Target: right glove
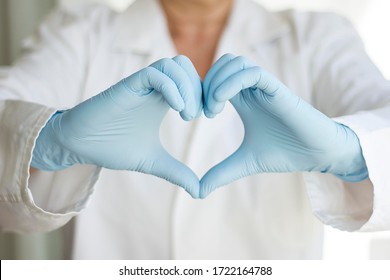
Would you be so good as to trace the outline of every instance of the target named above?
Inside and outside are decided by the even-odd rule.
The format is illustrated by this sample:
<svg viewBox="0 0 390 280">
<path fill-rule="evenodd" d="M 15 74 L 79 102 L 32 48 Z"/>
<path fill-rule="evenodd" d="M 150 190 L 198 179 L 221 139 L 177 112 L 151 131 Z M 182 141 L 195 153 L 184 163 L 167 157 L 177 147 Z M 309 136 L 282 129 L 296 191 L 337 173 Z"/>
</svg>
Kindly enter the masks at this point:
<svg viewBox="0 0 390 280">
<path fill-rule="evenodd" d="M 352 129 L 331 119 L 313 107 L 295 94 L 275 77 L 246 58 L 228 54 L 221 57 L 210 69 L 204 81 L 204 109 L 206 116 L 213 117 L 221 112 L 225 103 L 229 100 L 237 111 L 244 125 L 245 133 L 243 141 L 239 148 L 229 157 L 208 171 L 201 180 L 200 198 L 204 198 L 216 189 L 246 176 L 261 173 L 313 172 L 331 173 L 346 181 L 356 182 L 368 179 L 368 171 L 358 138 Z"/>
<path fill-rule="evenodd" d="M 199 116 L 202 111 L 202 92 L 201 81 L 194 67 L 189 59 L 184 56 L 178 56 L 171 59 L 162 59 L 124 79 L 105 91 L 85 101 L 69 110 L 55 113 L 40 133 L 35 145 L 31 166 L 41 170 L 51 171 L 60 170 L 76 164 L 90 164 L 110 169 L 135 171 L 155 175 L 182 187 L 192 196 L 197 198 L 199 193 L 199 180 L 193 171 L 170 155 L 163 147 L 159 138 L 159 127 L 169 108 L 179 111 L 182 118 L 188 121 Z"/>
</svg>

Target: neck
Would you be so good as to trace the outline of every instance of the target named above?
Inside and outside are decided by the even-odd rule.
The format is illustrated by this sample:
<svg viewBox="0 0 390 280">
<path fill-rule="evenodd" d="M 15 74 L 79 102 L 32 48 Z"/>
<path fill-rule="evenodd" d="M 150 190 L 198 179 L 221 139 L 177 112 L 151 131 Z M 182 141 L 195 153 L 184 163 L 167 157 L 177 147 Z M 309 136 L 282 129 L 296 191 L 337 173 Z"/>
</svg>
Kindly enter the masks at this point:
<svg viewBox="0 0 390 280">
<path fill-rule="evenodd" d="M 233 0 L 159 0 L 166 16 L 169 31 L 177 51 L 177 53 L 186 55 L 191 59 L 200 77 L 204 78 L 212 64 L 216 51 L 219 40 L 227 22 L 233 4 Z"/>
<path fill-rule="evenodd" d="M 159 0 L 166 15 L 169 25 L 178 26 L 187 26 L 192 25 L 203 26 L 218 25 L 223 26 L 227 19 L 232 6 L 233 0 L 164 0 Z"/>
</svg>

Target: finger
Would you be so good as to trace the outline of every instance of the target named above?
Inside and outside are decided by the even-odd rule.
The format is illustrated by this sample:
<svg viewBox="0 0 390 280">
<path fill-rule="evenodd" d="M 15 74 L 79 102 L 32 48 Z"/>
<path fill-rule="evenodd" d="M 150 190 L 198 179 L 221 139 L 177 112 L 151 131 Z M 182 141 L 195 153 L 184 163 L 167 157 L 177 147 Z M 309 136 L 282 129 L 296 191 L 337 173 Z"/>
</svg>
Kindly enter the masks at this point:
<svg viewBox="0 0 390 280">
<path fill-rule="evenodd" d="M 179 65 L 180 65 L 187 74 L 192 84 L 192 86 L 195 105 L 196 109 L 196 113 L 195 118 L 199 117 L 201 113 L 203 108 L 202 93 L 202 87 L 201 80 L 195 68 L 190 59 L 185 56 L 181 55 L 177 56 L 172 59 Z M 182 115 L 183 119 L 185 118 Z"/>
<path fill-rule="evenodd" d="M 241 178 L 258 173 L 258 168 L 255 162 L 257 161 L 252 161 L 250 154 L 246 152 L 240 147 L 236 152 L 209 170 L 203 177 L 200 182 L 200 191 L 199 198 L 205 198 L 212 192 L 216 189 L 235 181 Z"/>
<path fill-rule="evenodd" d="M 163 73 L 169 77 L 175 83 L 180 94 L 183 100 L 185 105 L 183 110 L 181 111 L 181 115 L 184 120 L 189 120 L 193 119 L 196 115 L 198 109 L 196 105 L 194 91 L 193 87 L 192 82 L 187 73 L 178 63 L 171 59 L 164 58 L 150 65 Z"/>
<path fill-rule="evenodd" d="M 256 84 L 254 86 L 260 90 L 264 93 L 270 96 L 275 96 L 276 94 L 280 94 L 283 92 L 287 92 L 288 90 L 286 86 L 278 79 L 273 75 L 264 69 L 260 67 L 255 67 L 255 71 L 258 71 L 258 80 Z"/>
<path fill-rule="evenodd" d="M 208 71 L 204 80 L 203 87 L 204 85 L 204 90 L 207 91 L 209 90 L 210 83 L 213 79 L 214 75 L 218 72 L 221 67 L 222 67 L 227 63 L 234 59 L 236 56 L 232 54 L 226 54 L 222 56 L 212 65 L 212 66 L 209 71 Z"/>
<path fill-rule="evenodd" d="M 213 101 L 210 95 L 210 91 L 209 89 L 214 77 L 223 66 L 228 63 L 236 57 L 235 55 L 231 54 L 225 54 L 215 62 L 206 75 L 203 85 L 204 111 L 205 115 L 209 118 L 213 118 L 216 114 L 211 113 L 209 109 L 208 108 L 208 104 L 213 102 Z"/>
<path fill-rule="evenodd" d="M 217 100 L 215 97 L 215 91 L 219 88 L 221 84 L 226 83 L 232 85 L 234 84 L 230 80 L 231 76 L 248 68 L 256 66 L 255 64 L 242 56 L 238 56 L 224 64 L 214 75 L 211 81 L 207 92 L 207 96 L 206 103 L 209 114 L 215 115 L 219 113 L 223 110 L 224 105 L 227 100 Z M 232 97 L 237 94 L 241 90 L 237 90 Z"/>
<path fill-rule="evenodd" d="M 292 110 L 296 110 L 301 104 L 301 99 L 297 96 L 291 93 L 291 91 L 281 82 L 274 76 L 262 68 L 256 66 L 251 68 L 245 69 L 232 75 L 226 80 L 215 90 L 214 97 L 217 102 L 223 103 L 235 96 L 239 92 L 245 89 L 252 88 L 258 89 L 261 94 L 256 97 L 258 100 L 262 101 L 263 106 L 268 108 L 275 112 L 284 113 Z M 218 108 L 216 108 L 216 113 L 218 113 Z M 255 97 L 254 95 L 250 97 Z"/>
<path fill-rule="evenodd" d="M 217 104 L 219 103 L 223 103 L 227 101 L 233 97 L 239 92 L 243 90 L 248 88 L 252 88 L 256 86 L 261 76 L 261 71 L 259 71 L 259 67 L 254 67 L 243 69 L 231 74 L 229 77 L 224 80 L 220 80 L 221 83 L 215 88 L 213 94 L 213 98 Z M 218 108 L 214 107 L 212 112 L 218 113 Z"/>
<path fill-rule="evenodd" d="M 160 93 L 171 108 L 179 112 L 183 110 L 185 106 L 183 99 L 174 81 L 169 77 L 163 73 L 152 67 L 147 67 L 122 80 L 119 84 L 123 86 L 127 91 L 135 94 L 139 96 L 149 95 L 153 90 L 155 90 Z M 122 102 L 130 102 L 133 100 L 127 100 L 124 98 Z"/>
<path fill-rule="evenodd" d="M 161 150 L 159 153 L 155 154 L 156 158 L 153 164 L 153 166 L 149 173 L 164 179 L 170 182 L 183 188 L 187 192 L 194 198 L 199 198 L 199 179 L 195 173 L 189 168 L 185 165 L 171 156 L 167 151 Z"/>
</svg>

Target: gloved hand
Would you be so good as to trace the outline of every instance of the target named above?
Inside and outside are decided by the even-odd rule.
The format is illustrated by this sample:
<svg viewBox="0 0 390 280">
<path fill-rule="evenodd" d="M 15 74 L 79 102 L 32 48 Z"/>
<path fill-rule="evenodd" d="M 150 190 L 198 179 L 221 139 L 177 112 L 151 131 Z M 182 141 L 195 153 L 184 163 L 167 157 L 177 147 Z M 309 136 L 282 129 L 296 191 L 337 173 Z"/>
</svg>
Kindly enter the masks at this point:
<svg viewBox="0 0 390 280">
<path fill-rule="evenodd" d="M 39 135 L 33 153 L 31 166 L 38 169 L 51 171 L 63 169 L 76 164 L 91 164 L 111 169 L 136 171 L 156 175 L 182 187 L 194 197 L 198 197 L 199 187 L 199 180 L 192 170 L 172 157 L 161 145 L 159 137 L 159 127 L 170 106 L 179 113 L 184 120 L 190 120 L 199 116 L 202 111 L 202 92 L 201 81 L 194 67 L 189 59 L 183 56 L 179 56 L 172 59 L 162 59 L 124 79 L 105 91 L 64 112 L 57 112 L 48 122 Z"/>
<path fill-rule="evenodd" d="M 347 181 L 360 181 L 366 179 L 368 175 L 367 168 L 361 150 L 358 138 L 351 129 L 329 118 L 295 95 L 284 85 L 269 73 L 242 57 L 236 57 L 229 54 L 220 58 L 211 68 L 204 81 L 204 109 L 206 117 L 212 117 L 221 112 L 226 101 L 230 101 L 237 111 L 243 122 L 245 134 L 242 144 L 232 155 L 208 171 L 201 180 L 200 198 L 204 197 L 217 188 L 243 177 L 258 173 L 269 172 L 291 172 L 314 171 L 331 173 Z"/>
</svg>

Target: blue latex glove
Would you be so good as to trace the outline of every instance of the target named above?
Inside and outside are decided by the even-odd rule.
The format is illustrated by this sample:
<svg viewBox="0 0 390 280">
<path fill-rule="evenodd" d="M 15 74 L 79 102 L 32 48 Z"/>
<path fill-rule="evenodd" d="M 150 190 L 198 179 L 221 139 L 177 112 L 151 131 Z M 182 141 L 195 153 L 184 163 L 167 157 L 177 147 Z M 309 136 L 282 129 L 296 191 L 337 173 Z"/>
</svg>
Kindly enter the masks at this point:
<svg viewBox="0 0 390 280">
<path fill-rule="evenodd" d="M 212 117 L 221 112 L 228 99 L 236 109 L 244 124 L 245 134 L 242 144 L 232 155 L 208 171 L 201 180 L 201 186 L 200 197 L 204 197 L 217 188 L 243 177 L 258 173 L 269 172 L 291 172 L 314 171 L 331 173 L 347 181 L 360 181 L 366 179 L 368 175 L 367 169 L 356 134 L 349 128 L 332 120 L 295 95 L 284 85 L 269 73 L 242 57 L 238 57 L 228 54 L 219 59 L 211 68 L 204 81 L 204 110 L 206 116 Z"/>
<path fill-rule="evenodd" d="M 161 145 L 159 137 L 160 124 L 170 107 L 179 112 L 183 120 L 190 120 L 199 116 L 202 111 L 202 90 L 201 81 L 194 67 L 189 59 L 183 56 L 179 56 L 172 59 L 162 59 L 124 79 L 105 91 L 64 112 L 57 112 L 49 121 L 40 133 L 35 145 L 31 166 L 38 169 L 51 171 L 63 169 L 76 164 L 91 164 L 111 169 L 136 171 L 156 175 L 182 187 L 194 197 L 198 197 L 199 189 L 199 180 L 192 170 L 172 157 Z"/>
</svg>

